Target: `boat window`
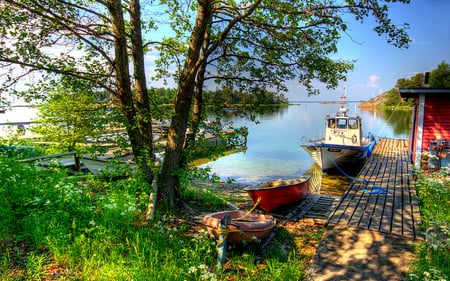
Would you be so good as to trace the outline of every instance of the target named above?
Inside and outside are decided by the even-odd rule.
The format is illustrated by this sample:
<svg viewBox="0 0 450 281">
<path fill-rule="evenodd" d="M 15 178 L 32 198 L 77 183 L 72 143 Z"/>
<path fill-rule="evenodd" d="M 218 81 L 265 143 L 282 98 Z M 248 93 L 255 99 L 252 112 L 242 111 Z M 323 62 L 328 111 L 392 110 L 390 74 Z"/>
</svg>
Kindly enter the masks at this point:
<svg viewBox="0 0 450 281">
<path fill-rule="evenodd" d="M 337 119 L 337 128 L 340 129 L 346 129 L 347 127 L 347 119 L 339 118 L 341 119 Z"/>
<path fill-rule="evenodd" d="M 356 119 L 349 119 L 349 128 L 352 129 L 358 129 L 358 120 Z"/>
<path fill-rule="evenodd" d="M 336 124 L 335 123 L 335 119 L 328 119 L 328 128 L 335 128 Z"/>
</svg>

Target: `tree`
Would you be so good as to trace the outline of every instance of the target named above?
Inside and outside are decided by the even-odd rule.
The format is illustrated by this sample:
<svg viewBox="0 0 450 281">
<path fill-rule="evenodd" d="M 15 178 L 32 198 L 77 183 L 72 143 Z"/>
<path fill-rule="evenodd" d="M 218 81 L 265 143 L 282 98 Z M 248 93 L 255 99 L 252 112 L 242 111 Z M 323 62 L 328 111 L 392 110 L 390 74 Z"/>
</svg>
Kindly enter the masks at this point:
<svg viewBox="0 0 450 281">
<path fill-rule="evenodd" d="M 203 87 L 202 75 L 198 76 L 199 70 L 206 64 L 213 69 L 204 76 L 231 85 L 237 85 L 240 90 L 246 89 L 250 92 L 258 91 L 260 87 L 274 87 L 281 90 L 286 89 L 284 85 L 285 81 L 295 79 L 307 87 L 311 93 L 317 93 L 312 87 L 312 80 L 317 79 L 334 88 L 352 66 L 349 62 L 331 60 L 328 56 L 337 51 L 337 43 L 342 33 L 348 28 L 343 18 L 344 13 L 352 14 L 360 21 L 372 15 L 379 25 L 374 30 L 379 34 L 387 34 L 387 42 L 399 47 L 408 46 L 409 40 L 404 28 L 394 26 L 389 18 L 387 5 L 380 5 L 392 1 L 344 1 L 310 1 L 306 2 L 290 1 L 264 1 L 260 0 L 239 2 L 225 1 L 199 0 L 196 4 L 196 15 L 192 23 L 186 21 L 189 17 L 184 14 L 189 8 L 181 9 L 180 1 L 169 2 L 170 14 L 177 14 L 178 26 L 190 29 L 190 39 L 184 66 L 176 75 L 178 83 L 177 95 L 169 133 L 168 144 L 162 172 L 163 192 L 170 206 L 174 206 L 177 195 L 176 189 L 177 177 L 176 171 L 183 167 L 182 156 L 191 105 L 194 95 L 194 86 Z M 402 4 L 408 0 L 400 0 Z"/>
<path fill-rule="evenodd" d="M 430 73 L 429 81 L 430 87 L 437 88 L 450 88 L 450 65 L 445 63 L 445 61 L 443 61 L 439 64 L 437 68 Z"/>
<path fill-rule="evenodd" d="M 419 73 L 414 76 L 409 78 L 402 78 L 397 80 L 397 85 L 396 83 L 395 87 L 400 88 L 414 88 L 421 87 L 423 84 L 425 75 L 423 73 Z"/>
<path fill-rule="evenodd" d="M 85 90 L 67 93 L 67 88 L 58 88 L 49 95 L 47 101 L 39 106 L 38 124 L 31 129 L 42 136 L 44 141 L 50 141 L 56 143 L 67 151 L 73 151 L 77 149 L 77 144 L 86 142 L 86 136 L 95 139 L 101 136 L 107 125 L 106 117 L 107 107 L 97 98 L 101 95 Z"/>
<path fill-rule="evenodd" d="M 378 24 L 375 30 L 379 35 L 386 34 L 388 43 L 398 47 L 407 46 L 409 39 L 404 28 L 393 25 L 388 15 L 387 3 L 392 2 L 406 3 L 410 0 L 360 0 L 274 1 L 264 0 L 242 1 L 231 1 L 200 0 L 196 1 L 160 0 L 167 7 L 171 26 L 177 33 L 174 38 L 167 38 L 158 44 L 160 50 L 169 55 L 161 57 L 157 65 L 162 67 L 164 62 L 173 62 L 177 54 L 185 55 L 185 59 L 176 63 L 179 67 L 175 75 L 178 84 L 164 162 L 161 176 L 163 196 L 173 209 L 177 198 L 177 171 L 183 167 L 183 150 L 195 89 L 202 90 L 205 78 L 236 87 L 242 92 L 259 93 L 269 87 L 279 90 L 286 90 L 284 83 L 288 80 L 296 79 L 312 93 L 316 93 L 312 86 L 312 81 L 317 79 L 334 88 L 352 67 L 351 62 L 331 60 L 329 56 L 337 51 L 337 42 L 347 28 L 345 15 L 353 15 L 358 22 L 372 15 Z M 49 89 L 64 79 L 81 79 L 92 84 L 92 88 L 102 88 L 112 95 L 115 104 L 121 113 L 138 166 L 145 174 L 147 181 L 151 181 L 153 155 L 152 151 L 151 114 L 143 64 L 145 47 L 150 46 L 143 42 L 140 0 L 94 0 L 90 1 L 62 0 L 2 0 L 0 14 L 0 61 L 3 67 L 22 66 L 25 72 L 8 76 L 2 89 L 6 89 L 25 75 L 35 73 L 42 75 L 43 84 Z M 45 88 L 36 88 L 31 94 L 40 95 Z M 150 31 L 155 24 L 149 20 L 146 25 Z M 65 47 L 57 51 L 53 49 L 57 45 Z M 159 73 L 167 73 L 161 67 Z M 196 100 L 203 94 L 199 91 Z M 133 66 L 130 74 L 130 61 Z"/>
<path fill-rule="evenodd" d="M 53 0 L 33 0 L 27 1 L 5 0 L 0 3 L 0 35 L 1 41 L 0 58 L 1 68 L 11 70 L 18 66 L 24 71 L 18 75 L 16 71 L 6 72 L 2 90 L 14 90 L 13 85 L 25 76 L 34 75 L 41 78 L 25 94 L 28 98 L 45 96 L 45 93 L 59 84 L 69 80 L 79 80 L 90 84 L 92 89 L 102 89 L 108 92 L 123 118 L 129 139 L 138 167 L 144 172 L 146 180 L 150 183 L 152 179 L 152 172 L 151 168 L 153 160 L 150 106 L 147 92 L 144 65 L 144 46 L 142 40 L 142 24 L 140 4 L 139 0 L 122 1 L 118 0 L 77 1 Z M 129 52 L 133 66 L 133 71 L 130 75 L 129 67 L 130 63 Z M 125 18 L 129 18 L 129 22 L 125 23 Z"/>
</svg>

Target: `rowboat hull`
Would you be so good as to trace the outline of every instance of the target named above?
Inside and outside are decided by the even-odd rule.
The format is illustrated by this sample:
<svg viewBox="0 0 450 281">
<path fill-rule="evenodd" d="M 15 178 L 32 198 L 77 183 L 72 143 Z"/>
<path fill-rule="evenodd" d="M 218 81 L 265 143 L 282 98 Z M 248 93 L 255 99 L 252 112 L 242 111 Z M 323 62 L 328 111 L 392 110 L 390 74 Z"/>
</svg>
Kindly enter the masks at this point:
<svg viewBox="0 0 450 281">
<path fill-rule="evenodd" d="M 89 171 L 90 172 L 95 175 L 99 175 L 103 172 L 111 172 L 115 170 L 119 169 L 123 170 L 124 174 L 125 174 L 127 170 L 131 170 L 131 171 L 135 170 L 134 163 L 131 161 L 123 161 L 119 160 L 113 164 L 110 159 L 106 160 L 107 159 L 95 159 L 87 157 L 83 157 L 82 156 L 81 161 Z"/>
<path fill-rule="evenodd" d="M 308 192 L 309 188 L 309 182 L 312 176 L 307 176 L 297 181 L 298 182 L 294 184 L 274 186 L 275 187 L 258 187 L 258 186 L 246 188 L 245 191 L 247 191 L 252 200 L 255 204 L 258 202 L 259 198 L 261 198 L 258 206 L 267 212 L 271 212 L 276 209 L 284 205 L 290 204 L 299 201 L 305 197 Z"/>
<path fill-rule="evenodd" d="M 336 169 L 337 167 L 346 169 L 349 166 L 359 166 L 367 156 L 369 148 L 369 144 L 361 146 L 350 146 L 330 144 L 325 144 L 322 142 L 313 143 L 310 142 L 306 143 L 301 143 L 300 146 L 306 151 L 310 154 L 313 159 L 321 168 L 322 172 L 326 172 L 332 169 Z"/>
<path fill-rule="evenodd" d="M 222 212 L 214 213 L 206 215 L 201 222 L 206 226 L 208 232 L 217 239 L 219 238 L 219 230 L 220 220 L 226 215 L 231 216 L 232 221 L 228 228 L 230 232 L 227 237 L 227 243 L 235 244 L 239 244 L 244 242 L 248 244 L 258 242 L 262 240 L 268 236 L 275 226 L 275 221 L 273 217 L 268 215 L 256 214 L 251 213 L 247 215 L 245 211 L 226 211 Z M 243 220 L 233 220 L 233 219 L 243 218 Z"/>
</svg>

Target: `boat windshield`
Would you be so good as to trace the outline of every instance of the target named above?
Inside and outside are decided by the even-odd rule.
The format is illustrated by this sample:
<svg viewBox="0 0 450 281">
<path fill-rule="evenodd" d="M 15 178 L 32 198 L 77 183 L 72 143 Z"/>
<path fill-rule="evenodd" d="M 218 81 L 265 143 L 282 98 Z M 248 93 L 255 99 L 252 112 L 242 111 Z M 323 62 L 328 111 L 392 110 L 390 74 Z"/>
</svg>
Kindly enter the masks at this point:
<svg viewBox="0 0 450 281">
<path fill-rule="evenodd" d="M 335 120 L 334 118 L 330 118 L 332 119 L 328 119 L 328 128 L 334 128 L 336 127 Z"/>
<path fill-rule="evenodd" d="M 349 125 L 349 129 L 358 129 L 358 120 L 356 119 L 349 119 L 348 121 Z"/>
<path fill-rule="evenodd" d="M 337 121 L 337 128 L 340 129 L 347 129 L 347 119 L 345 118 L 339 118 L 335 121 Z"/>
</svg>

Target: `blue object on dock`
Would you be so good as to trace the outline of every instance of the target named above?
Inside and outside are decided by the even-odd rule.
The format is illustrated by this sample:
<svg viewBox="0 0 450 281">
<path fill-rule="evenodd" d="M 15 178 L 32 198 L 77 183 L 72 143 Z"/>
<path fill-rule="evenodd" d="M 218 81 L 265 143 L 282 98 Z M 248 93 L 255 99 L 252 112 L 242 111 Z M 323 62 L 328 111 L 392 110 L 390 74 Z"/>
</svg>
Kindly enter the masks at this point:
<svg viewBox="0 0 450 281">
<path fill-rule="evenodd" d="M 389 193 L 385 190 L 377 187 L 375 187 L 371 190 L 373 191 L 370 191 L 366 189 L 361 189 L 364 191 L 369 194 L 384 194 Z"/>
</svg>

